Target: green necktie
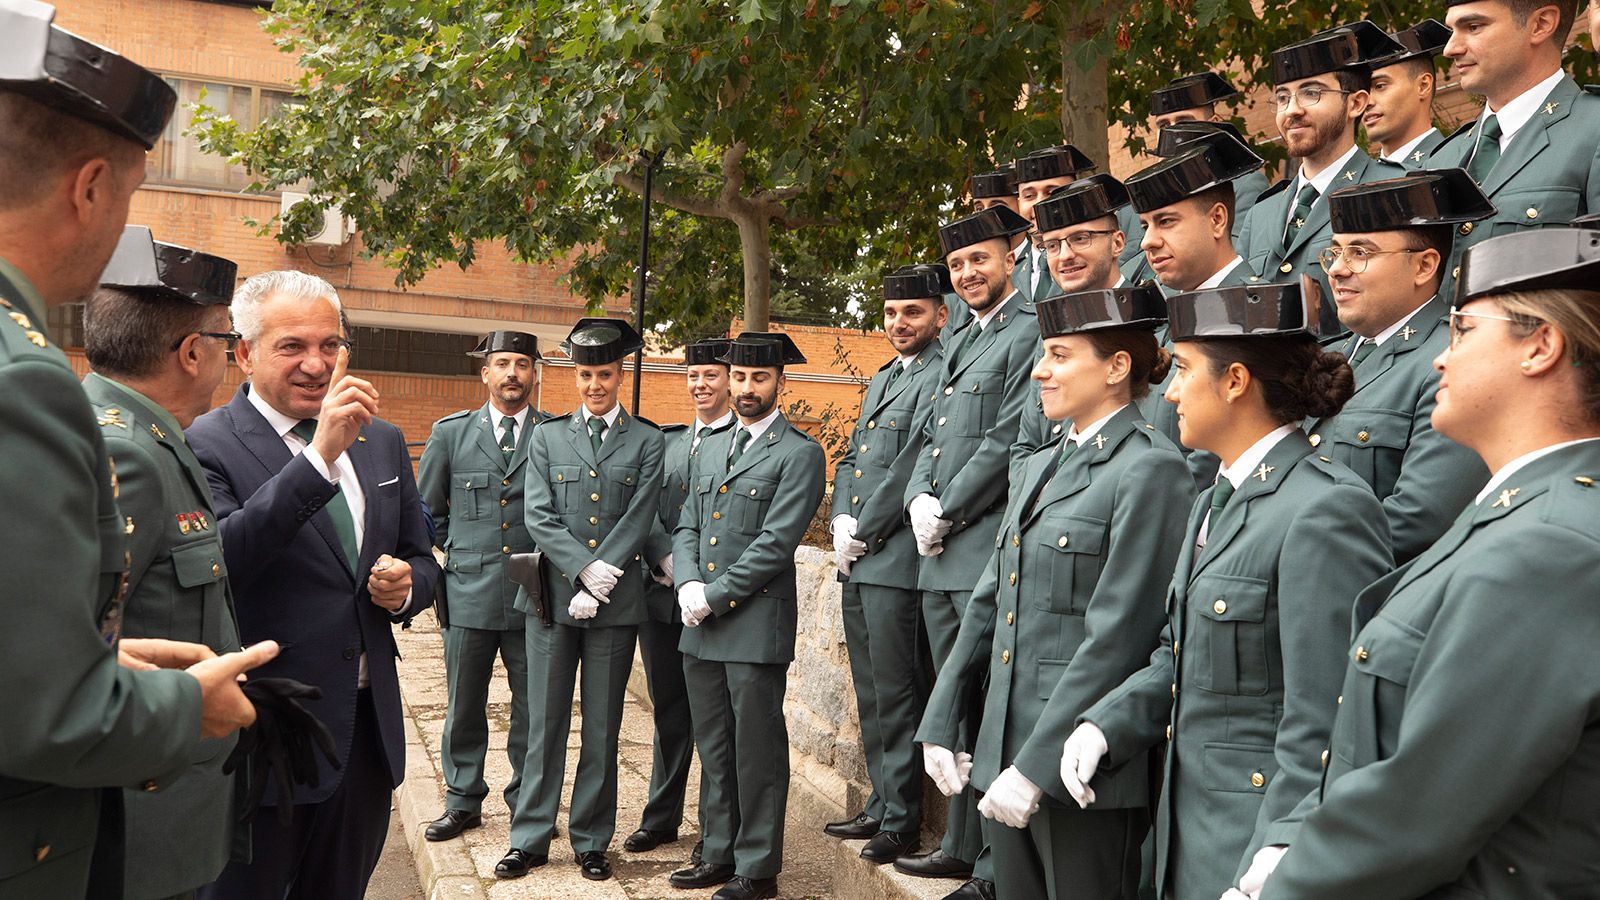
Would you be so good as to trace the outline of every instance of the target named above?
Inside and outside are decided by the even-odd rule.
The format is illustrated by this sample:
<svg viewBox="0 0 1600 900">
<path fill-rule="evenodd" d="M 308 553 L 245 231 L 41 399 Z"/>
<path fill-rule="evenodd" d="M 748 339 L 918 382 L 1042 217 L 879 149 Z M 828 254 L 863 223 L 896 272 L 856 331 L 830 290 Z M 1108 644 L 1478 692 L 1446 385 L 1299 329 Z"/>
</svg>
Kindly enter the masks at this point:
<svg viewBox="0 0 1600 900">
<path fill-rule="evenodd" d="M 737 432 L 733 441 L 733 448 L 728 463 L 729 472 L 738 463 L 752 437 L 751 431 L 741 427 Z"/>
<path fill-rule="evenodd" d="M 1473 155 L 1467 167 L 1468 172 L 1477 183 L 1482 184 L 1491 172 L 1501 155 L 1500 139 L 1503 133 L 1496 115 L 1490 114 L 1484 120 L 1481 126 Z"/>
<path fill-rule="evenodd" d="M 975 317 L 968 324 L 966 330 L 956 342 L 950 354 L 950 368 L 954 369 L 959 363 L 960 359 L 975 341 L 977 336 L 982 331 Z"/>
<path fill-rule="evenodd" d="M 1218 517 L 1225 507 L 1236 489 L 1232 481 L 1224 475 L 1216 480 L 1210 503 L 1211 524 L 1214 526 Z"/>
<path fill-rule="evenodd" d="M 1285 229 L 1282 245 L 1285 253 L 1303 228 L 1306 219 L 1310 214 L 1311 209 L 1320 194 L 1312 184 L 1306 182 L 1296 195 L 1296 204 Z"/>
<path fill-rule="evenodd" d="M 352 513 L 345 495 L 342 490 L 336 490 L 335 494 L 326 502 L 324 509 L 328 512 L 338 539 L 353 573 L 360 562 Z M 314 419 L 301 420 L 290 431 L 310 445 L 315 434 L 318 422 Z"/>
<path fill-rule="evenodd" d="M 713 431 L 713 426 L 709 425 L 700 425 L 691 444 L 691 455 L 696 454 L 699 447 L 704 441 Z"/>
<path fill-rule="evenodd" d="M 885 383 L 885 394 L 894 385 L 904 371 L 906 367 L 898 358 L 891 366 L 888 377 Z"/>
<path fill-rule="evenodd" d="M 500 448 L 507 464 L 515 451 L 515 418 L 511 416 L 504 416 L 501 423 L 502 431 L 500 438 Z"/>
<path fill-rule="evenodd" d="M 1027 508 L 1031 515 L 1044 489 L 1053 479 L 1062 464 L 1075 452 L 1079 444 L 1070 440 L 1064 440 L 1063 445 L 1059 452 L 1053 454 L 1042 477 L 1038 483 L 1038 488 L 1030 499 Z"/>
<path fill-rule="evenodd" d="M 1374 342 L 1368 339 L 1361 339 L 1357 348 L 1350 358 L 1349 363 L 1352 371 L 1358 369 L 1362 362 L 1371 355 L 1377 346 Z"/>
<path fill-rule="evenodd" d="M 608 427 L 604 418 L 594 416 L 589 419 L 589 430 L 592 449 L 597 459 L 601 449 L 604 434 Z"/>
</svg>

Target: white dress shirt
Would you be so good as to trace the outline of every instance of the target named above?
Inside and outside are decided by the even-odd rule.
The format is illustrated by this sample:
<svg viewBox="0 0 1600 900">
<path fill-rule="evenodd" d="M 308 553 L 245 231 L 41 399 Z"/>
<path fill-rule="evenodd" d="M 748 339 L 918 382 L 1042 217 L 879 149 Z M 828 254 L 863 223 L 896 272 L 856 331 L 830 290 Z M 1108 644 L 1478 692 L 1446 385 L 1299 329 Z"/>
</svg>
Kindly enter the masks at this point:
<svg viewBox="0 0 1600 900">
<path fill-rule="evenodd" d="M 1541 458 L 1555 452 L 1578 444 L 1600 440 L 1600 438 L 1587 438 L 1553 444 L 1517 457 L 1503 466 L 1493 474 L 1483 489 L 1479 492 L 1474 501 L 1475 506 L 1480 504 L 1519 470 Z"/>
<path fill-rule="evenodd" d="M 737 430 L 749 431 L 751 437 L 745 447 L 746 453 L 755 446 L 758 439 L 766 432 L 782 412 L 775 404 L 772 410 L 764 417 L 756 422 L 749 425 L 739 424 L 733 437 L 737 439 Z M 732 451 L 730 445 L 730 459 Z"/>
<path fill-rule="evenodd" d="M 1559 68 L 1554 73 L 1505 104 L 1500 110 L 1490 110 L 1486 102 L 1478 121 L 1480 125 L 1488 115 L 1495 114 L 1501 130 L 1499 144 L 1503 153 L 1516 133 L 1521 130 L 1542 107 L 1546 99 L 1565 76 L 1565 71 Z"/>
<path fill-rule="evenodd" d="M 1397 148 L 1391 153 L 1386 153 L 1381 157 L 1388 162 L 1403 163 L 1413 150 L 1431 135 L 1438 133 L 1437 128 L 1430 127 L 1415 138 Z"/>
<path fill-rule="evenodd" d="M 697 450 L 702 439 L 700 435 L 701 429 L 709 427 L 714 431 L 723 427 L 733 421 L 734 415 L 732 411 L 728 411 L 716 419 L 710 422 L 701 421 L 697 416 L 695 423 L 692 427 L 691 442 L 691 453 Z"/>
<path fill-rule="evenodd" d="M 1242 257 L 1236 254 L 1232 260 L 1198 286 L 1195 290 L 1206 290 L 1219 287 L 1222 281 L 1239 265 L 1243 263 Z"/>
<path fill-rule="evenodd" d="M 1343 172 L 1358 150 L 1358 146 L 1354 145 L 1340 157 L 1313 176 L 1307 176 L 1303 164 L 1298 171 L 1295 182 L 1290 186 L 1288 208 L 1284 223 L 1286 229 L 1294 214 L 1295 201 L 1303 185 L 1309 182 L 1317 191 L 1318 196 L 1315 202 L 1324 202 L 1334 179 Z"/>
<path fill-rule="evenodd" d="M 613 405 L 608 412 L 598 417 L 606 423 L 606 427 L 601 436 L 602 444 L 610 435 L 620 413 L 620 403 Z M 581 407 L 584 427 L 587 432 L 591 429 L 591 419 L 597 418 L 585 407 Z"/>
<path fill-rule="evenodd" d="M 1092 423 L 1083 431 L 1079 431 L 1075 424 L 1070 428 L 1066 440 L 1081 446 L 1086 440 L 1090 440 L 1100 432 L 1110 420 L 1130 404 L 1126 404 L 1111 413 Z"/>
<path fill-rule="evenodd" d="M 1269 452 L 1283 439 L 1295 431 L 1298 426 L 1292 423 L 1283 425 L 1264 436 L 1239 456 L 1231 466 L 1225 465 L 1220 467 L 1217 478 L 1227 478 L 1233 485 L 1236 490 L 1241 487 Z M 1210 512 L 1208 508 L 1197 535 L 1197 547 L 1204 547 L 1208 537 Z"/>
</svg>

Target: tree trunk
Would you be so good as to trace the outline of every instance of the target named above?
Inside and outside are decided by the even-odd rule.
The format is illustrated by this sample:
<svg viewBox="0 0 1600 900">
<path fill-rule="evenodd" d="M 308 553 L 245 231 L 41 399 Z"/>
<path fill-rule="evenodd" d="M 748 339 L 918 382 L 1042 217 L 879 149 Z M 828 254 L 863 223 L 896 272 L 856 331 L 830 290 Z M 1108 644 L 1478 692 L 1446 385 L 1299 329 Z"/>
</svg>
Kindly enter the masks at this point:
<svg viewBox="0 0 1600 900">
<path fill-rule="evenodd" d="M 771 279 L 771 245 L 770 241 L 771 219 L 763 209 L 744 209 L 731 216 L 739 230 L 744 280 L 744 328 L 753 331 L 769 331 Z"/>
<path fill-rule="evenodd" d="M 1106 20 L 1104 11 L 1088 20 L 1066 23 L 1060 30 L 1062 94 L 1061 122 L 1065 141 L 1080 149 L 1109 173 L 1107 59 L 1100 56 L 1088 70 L 1079 69 L 1072 59 L 1072 54 L 1082 40 L 1101 31 Z"/>
</svg>

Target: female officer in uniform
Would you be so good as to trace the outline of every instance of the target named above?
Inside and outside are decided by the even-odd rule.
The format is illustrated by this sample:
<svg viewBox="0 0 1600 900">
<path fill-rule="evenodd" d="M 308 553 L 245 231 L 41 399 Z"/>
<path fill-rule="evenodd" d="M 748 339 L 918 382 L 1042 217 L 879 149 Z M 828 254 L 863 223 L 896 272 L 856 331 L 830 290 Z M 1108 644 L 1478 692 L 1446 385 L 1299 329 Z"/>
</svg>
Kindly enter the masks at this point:
<svg viewBox="0 0 1600 900">
<path fill-rule="evenodd" d="M 1097 781 L 1104 802 L 1092 812 L 1075 808 L 1057 776 L 1059 747 L 1084 709 L 1142 665 L 1156 646 L 1164 619 L 1161 602 L 1181 548 L 1184 521 L 1195 491 L 1179 449 L 1140 417 L 1134 403 L 1163 378 L 1171 361 L 1152 333 L 1166 318 L 1160 289 L 1151 285 L 1080 292 L 1038 303 L 1044 354 L 1033 370 L 1049 420 L 1075 422 L 1065 441 L 1032 454 L 1005 513 L 998 548 L 968 604 L 950 661 L 942 668 L 919 733 L 930 775 L 949 794 L 965 783 L 954 756 L 963 697 L 989 672 L 985 714 L 972 753 L 971 781 L 988 792 L 979 806 L 985 837 L 992 850 L 999 897 L 1132 897 L 1137 893 L 1140 844 L 1149 827 L 1149 767 L 1142 751 L 1134 763 Z"/>
<path fill-rule="evenodd" d="M 1170 741 L 1156 823 L 1156 885 L 1164 898 L 1214 900 L 1231 886 L 1257 847 L 1274 842 L 1269 826 L 1295 806 L 1317 782 L 1348 642 L 1351 597 L 1392 567 L 1385 516 L 1369 487 L 1349 470 L 1315 453 L 1297 421 L 1334 414 L 1353 391 L 1353 377 L 1343 357 L 1322 352 L 1313 335 L 1318 322 L 1315 286 L 1239 286 L 1178 294 L 1167 301 L 1176 375 L 1165 396 L 1176 404 L 1182 443 L 1217 454 L 1223 464 L 1216 481 L 1195 504 L 1167 599 L 1169 623 L 1147 665 L 1085 711 L 1064 746 L 1059 771 L 1067 790 L 1086 808 L 1100 799 L 1091 778 L 1103 762 L 1115 772 L 1165 737 Z"/>
<path fill-rule="evenodd" d="M 1250 896 L 1281 898 L 1600 897 L 1600 727 L 1600 604 L 1595 603 L 1595 572 L 1600 563 L 1600 252 L 1600 231 L 1545 229 L 1490 239 L 1466 251 L 1457 286 L 1450 345 L 1434 362 L 1442 374 L 1433 428 L 1478 454 L 1493 476 L 1450 530 L 1410 564 L 1370 587 L 1355 601 L 1356 638 L 1351 646 L 1323 782 L 1279 836 L 1289 849 L 1273 872 L 1282 848 L 1265 848 L 1239 886 Z"/>
</svg>

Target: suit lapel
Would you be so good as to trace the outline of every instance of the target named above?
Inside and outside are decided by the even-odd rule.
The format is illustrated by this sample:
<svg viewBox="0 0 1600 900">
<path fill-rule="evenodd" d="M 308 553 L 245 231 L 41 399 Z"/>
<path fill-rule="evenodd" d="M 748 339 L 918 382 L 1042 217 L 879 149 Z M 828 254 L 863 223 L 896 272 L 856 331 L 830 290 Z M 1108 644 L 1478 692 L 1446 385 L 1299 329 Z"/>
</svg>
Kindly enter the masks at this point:
<svg viewBox="0 0 1600 900">
<path fill-rule="evenodd" d="M 1436 297 L 1425 305 L 1399 330 L 1373 351 L 1373 356 L 1365 361 L 1356 374 L 1356 389 L 1358 393 L 1394 366 L 1405 355 L 1424 346 L 1436 328 L 1440 327 L 1441 319 L 1448 307 L 1441 298 Z"/>
<path fill-rule="evenodd" d="M 890 404 L 904 392 L 918 375 L 926 369 L 934 352 L 934 345 L 930 343 L 929 347 L 925 348 L 902 374 L 896 379 L 895 383 L 880 393 L 875 403 L 868 404 L 874 416 Z M 897 360 L 890 365 L 899 364 Z"/>
<path fill-rule="evenodd" d="M 1021 294 L 1014 293 L 1002 301 L 1001 309 L 989 323 L 973 340 L 973 344 L 962 352 L 955 368 L 948 371 L 947 381 L 953 381 L 995 342 L 999 333 L 1018 312 L 1023 303 Z M 976 316 L 967 323 L 967 329 L 979 328 Z"/>
<path fill-rule="evenodd" d="M 1514 134 L 1500 159 L 1495 164 L 1483 186 L 1484 192 L 1492 197 L 1518 173 L 1549 146 L 1548 128 L 1570 115 L 1580 88 L 1571 79 L 1564 77 L 1551 92 L 1524 126 Z M 1472 136 L 1476 139 L 1476 125 Z"/>
<path fill-rule="evenodd" d="M 501 450 L 497 432 L 498 424 L 497 417 L 499 412 L 487 403 L 481 410 L 474 425 L 477 446 L 490 461 L 497 471 L 505 471 L 506 461 Z"/>
<path fill-rule="evenodd" d="M 1250 502 L 1275 492 L 1296 464 L 1311 452 L 1312 448 L 1304 433 L 1297 431 L 1284 437 L 1266 455 L 1256 469 L 1235 492 L 1220 517 L 1221 521 L 1211 521 L 1207 542 L 1191 575 L 1191 580 L 1212 561 L 1219 557 L 1228 544 L 1238 535 L 1247 521 Z"/>
<path fill-rule="evenodd" d="M 372 539 L 377 532 L 382 512 L 379 508 L 379 495 L 374 468 L 376 463 L 370 451 L 365 427 L 356 441 L 352 443 L 346 452 L 355 471 L 364 498 L 363 539 L 355 572 L 366 572 L 378 554 L 373 551 L 378 543 Z M 335 548 L 343 555 L 339 542 L 334 540 Z M 358 583 L 365 582 L 365 578 L 357 578 Z"/>
<path fill-rule="evenodd" d="M 537 424 L 535 412 L 530 406 L 529 413 L 523 425 L 517 430 L 516 439 L 516 448 L 509 462 L 505 464 L 505 472 L 509 474 L 514 472 L 527 460 L 531 429 Z"/>
<path fill-rule="evenodd" d="M 597 464 L 587 428 L 581 407 L 569 416 L 568 436 L 575 452 L 591 467 Z"/>
<path fill-rule="evenodd" d="M 724 483 L 748 469 L 767 452 L 768 448 L 779 442 L 787 425 L 787 419 L 780 414 L 761 436 L 747 445 L 737 464 L 730 469 L 723 479 Z"/>
<path fill-rule="evenodd" d="M 596 462 L 602 463 L 625 441 L 630 425 L 630 417 L 620 410 L 614 424 L 610 426 L 603 440 Z"/>
<path fill-rule="evenodd" d="M 1093 468 L 1109 460 L 1132 432 L 1137 411 L 1135 405 L 1131 404 L 1116 414 L 1100 431 L 1084 440 L 1070 458 L 1062 462 L 1054 478 L 1041 489 L 1031 511 L 1025 511 L 1025 518 L 1030 521 L 1037 512 L 1084 489 L 1091 483 Z"/>
</svg>

